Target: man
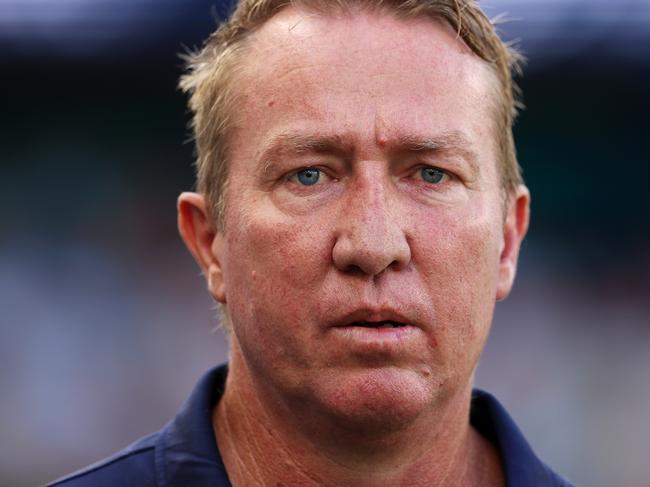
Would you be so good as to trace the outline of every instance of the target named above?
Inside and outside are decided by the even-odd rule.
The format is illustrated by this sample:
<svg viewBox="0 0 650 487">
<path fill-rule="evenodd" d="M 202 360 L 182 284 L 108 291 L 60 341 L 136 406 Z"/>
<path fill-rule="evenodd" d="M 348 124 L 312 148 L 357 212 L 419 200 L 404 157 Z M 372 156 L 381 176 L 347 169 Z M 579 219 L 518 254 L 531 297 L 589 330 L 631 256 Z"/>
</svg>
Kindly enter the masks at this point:
<svg viewBox="0 0 650 487">
<path fill-rule="evenodd" d="M 539 486 L 568 485 L 536 458 L 506 413 L 490 395 L 472 390 L 473 374 L 490 329 L 495 301 L 507 297 L 513 282 L 519 249 L 528 225 L 529 194 L 519 175 L 511 131 L 516 105 L 510 71 L 514 57 L 474 1 L 406 1 L 242 0 L 231 20 L 209 39 L 204 49 L 190 58 L 190 69 L 180 84 L 190 95 L 198 153 L 198 193 L 182 193 L 178 204 L 180 233 L 205 275 L 211 295 L 220 303 L 231 345 L 229 365 L 207 373 L 180 414 L 162 430 L 104 461 L 55 485 L 304 486 Z"/>
</svg>

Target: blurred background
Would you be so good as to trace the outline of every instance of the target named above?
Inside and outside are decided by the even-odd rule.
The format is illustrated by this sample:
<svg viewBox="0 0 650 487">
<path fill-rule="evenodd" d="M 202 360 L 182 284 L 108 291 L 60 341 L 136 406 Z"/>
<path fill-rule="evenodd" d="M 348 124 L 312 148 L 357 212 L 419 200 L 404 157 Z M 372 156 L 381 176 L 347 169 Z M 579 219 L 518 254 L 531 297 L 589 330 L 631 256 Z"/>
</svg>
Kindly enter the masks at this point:
<svg viewBox="0 0 650 487">
<path fill-rule="evenodd" d="M 215 0 L 0 0 L 0 469 L 0 486 L 35 486 L 101 458 L 161 426 L 175 413 L 203 371 L 226 358 L 226 344 L 216 325 L 214 309 L 195 264 L 182 245 L 175 228 L 175 200 L 179 192 L 193 187 L 193 149 L 186 126 L 189 117 L 176 83 L 183 67 L 177 55 L 186 46 L 198 46 L 230 7 Z M 492 17 L 506 11 L 511 21 L 500 27 L 505 39 L 518 40 L 529 60 L 521 82 L 527 107 L 516 128 L 520 159 L 533 196 L 532 226 L 523 250 L 517 285 L 510 299 L 498 305 L 493 332 L 478 371 L 477 384 L 495 393 L 511 412 L 542 458 L 580 486 L 649 486 L 647 442 L 650 432 L 650 164 L 648 153 L 650 101 L 650 0 L 492 0 L 481 3 Z"/>
</svg>

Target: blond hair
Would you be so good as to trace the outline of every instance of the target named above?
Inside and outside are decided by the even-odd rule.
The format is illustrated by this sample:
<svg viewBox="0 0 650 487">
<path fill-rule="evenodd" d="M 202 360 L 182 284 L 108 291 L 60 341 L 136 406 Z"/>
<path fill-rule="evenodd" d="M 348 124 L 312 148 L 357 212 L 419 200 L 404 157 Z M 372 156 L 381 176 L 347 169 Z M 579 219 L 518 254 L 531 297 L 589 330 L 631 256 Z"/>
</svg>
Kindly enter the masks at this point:
<svg viewBox="0 0 650 487">
<path fill-rule="evenodd" d="M 520 57 L 516 51 L 500 39 L 493 24 L 474 0 L 240 0 L 230 19 L 209 36 L 201 50 L 186 56 L 187 72 L 181 78 L 179 85 L 184 92 L 189 94 L 189 106 L 193 114 L 192 124 L 197 154 L 196 166 L 197 190 L 206 196 L 210 214 L 222 230 L 228 167 L 228 155 L 227 138 L 232 114 L 236 107 L 236 90 L 233 84 L 247 37 L 282 9 L 293 6 L 323 14 L 359 9 L 387 11 L 401 18 L 429 17 L 446 21 L 470 49 L 491 67 L 498 83 L 497 92 L 496 134 L 502 186 L 507 196 L 522 182 L 512 134 L 512 127 L 520 106 L 517 87 L 512 78 L 513 70 L 517 69 Z"/>
</svg>

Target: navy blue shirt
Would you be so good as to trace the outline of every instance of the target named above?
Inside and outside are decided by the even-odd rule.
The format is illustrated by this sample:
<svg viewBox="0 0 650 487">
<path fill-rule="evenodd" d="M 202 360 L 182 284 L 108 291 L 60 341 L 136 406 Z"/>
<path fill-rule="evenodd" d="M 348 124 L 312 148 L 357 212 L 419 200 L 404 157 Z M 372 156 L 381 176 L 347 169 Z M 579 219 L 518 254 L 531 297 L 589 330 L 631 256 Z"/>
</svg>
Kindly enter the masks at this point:
<svg viewBox="0 0 650 487">
<path fill-rule="evenodd" d="M 47 487 L 136 487 L 145 486 L 168 487 L 232 487 L 217 447 L 212 424 L 212 412 L 223 393 L 228 366 L 222 365 L 211 370 L 202 377 L 192 394 L 175 418 L 160 431 L 139 440 L 112 456 L 51 484 Z M 570 487 L 569 483 L 558 476 L 537 458 L 509 415 L 493 396 L 481 391 L 473 391 L 470 420 L 473 426 L 500 450 L 507 487 Z"/>
</svg>

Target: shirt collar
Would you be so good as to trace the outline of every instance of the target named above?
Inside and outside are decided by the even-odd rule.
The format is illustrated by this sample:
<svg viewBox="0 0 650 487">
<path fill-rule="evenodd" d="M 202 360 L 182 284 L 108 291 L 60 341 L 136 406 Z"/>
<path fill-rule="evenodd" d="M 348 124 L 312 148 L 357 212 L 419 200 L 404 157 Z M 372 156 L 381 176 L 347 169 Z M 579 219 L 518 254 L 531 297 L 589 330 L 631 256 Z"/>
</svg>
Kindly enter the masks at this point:
<svg viewBox="0 0 650 487">
<path fill-rule="evenodd" d="M 158 484 L 162 486 L 175 485 L 231 486 L 229 481 L 217 445 L 212 423 L 212 410 L 223 394 L 227 372 L 227 365 L 222 365 L 209 371 L 201 378 L 190 397 L 186 401 L 177 415 L 163 430 L 156 445 L 156 468 Z"/>
<path fill-rule="evenodd" d="M 533 485 L 538 486 L 557 485 L 554 481 L 555 475 L 535 454 L 521 432 L 503 406 L 489 393 L 479 390 L 474 390 L 472 397 L 470 420 L 473 427 L 495 444 L 500 453 L 507 486 L 526 486 Z"/>
</svg>

